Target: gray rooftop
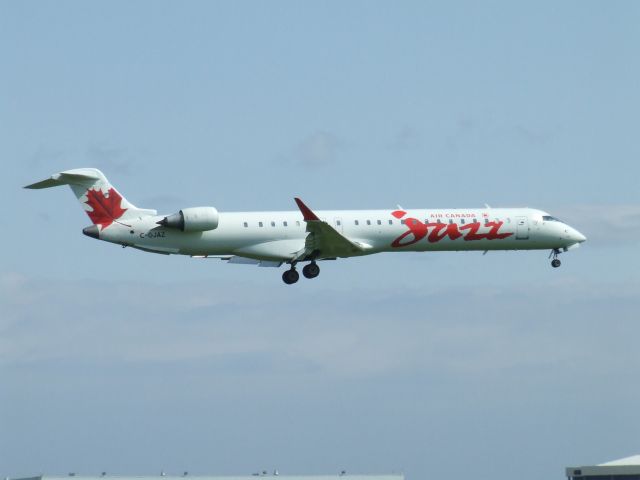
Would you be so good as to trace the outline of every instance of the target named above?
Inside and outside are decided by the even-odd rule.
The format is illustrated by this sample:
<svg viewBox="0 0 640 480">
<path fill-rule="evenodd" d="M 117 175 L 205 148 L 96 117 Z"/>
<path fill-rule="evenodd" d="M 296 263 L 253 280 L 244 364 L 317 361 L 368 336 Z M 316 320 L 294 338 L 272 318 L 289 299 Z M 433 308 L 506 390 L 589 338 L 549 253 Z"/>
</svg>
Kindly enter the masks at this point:
<svg viewBox="0 0 640 480">
<path fill-rule="evenodd" d="M 230 476 L 198 475 L 162 475 L 140 476 L 116 475 L 82 475 L 70 474 L 65 476 L 43 475 L 32 477 L 14 478 L 10 480 L 183 480 L 187 479 L 200 480 L 256 480 L 260 478 L 270 478 L 270 480 L 404 480 L 404 474 L 398 474 L 366 475 L 354 474 L 341 474 L 338 473 L 330 475 L 295 475 L 261 474 Z"/>
<path fill-rule="evenodd" d="M 607 477 L 612 478 L 628 476 L 636 478 L 640 478 L 640 454 L 596 465 L 569 467 L 566 468 L 566 477 L 572 479 L 583 479 L 587 480 L 591 477 Z"/>
</svg>

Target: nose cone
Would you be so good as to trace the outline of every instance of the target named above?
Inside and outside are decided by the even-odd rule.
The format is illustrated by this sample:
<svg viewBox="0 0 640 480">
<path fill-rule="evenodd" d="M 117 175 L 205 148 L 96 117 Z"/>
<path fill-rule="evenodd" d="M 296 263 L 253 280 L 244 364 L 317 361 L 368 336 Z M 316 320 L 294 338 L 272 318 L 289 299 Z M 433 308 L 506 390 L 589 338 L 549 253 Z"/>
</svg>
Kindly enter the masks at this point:
<svg viewBox="0 0 640 480">
<path fill-rule="evenodd" d="M 585 241 L 586 241 L 586 237 L 581 233 L 575 229 L 570 227 L 569 232 L 569 239 L 577 243 L 581 243 Z"/>
<path fill-rule="evenodd" d="M 82 230 L 83 234 L 84 234 L 92 238 L 99 239 L 99 231 L 97 225 L 92 225 L 88 227 L 86 227 Z"/>
</svg>

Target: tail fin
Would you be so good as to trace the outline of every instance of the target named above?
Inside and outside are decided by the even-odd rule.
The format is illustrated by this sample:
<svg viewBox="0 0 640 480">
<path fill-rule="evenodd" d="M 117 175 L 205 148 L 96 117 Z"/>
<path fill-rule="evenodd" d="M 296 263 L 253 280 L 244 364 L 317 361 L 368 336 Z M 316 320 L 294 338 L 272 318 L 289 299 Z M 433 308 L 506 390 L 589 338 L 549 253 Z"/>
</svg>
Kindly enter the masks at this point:
<svg viewBox="0 0 640 480">
<path fill-rule="evenodd" d="M 155 210 L 143 209 L 138 208 L 126 200 L 109 182 L 105 176 L 100 170 L 92 168 L 80 168 L 54 174 L 50 178 L 24 187 L 30 189 L 41 189 L 64 185 L 69 185 L 87 214 L 94 224 L 100 226 L 101 229 L 105 229 L 114 222 L 118 223 L 129 218 L 158 214 Z"/>
</svg>

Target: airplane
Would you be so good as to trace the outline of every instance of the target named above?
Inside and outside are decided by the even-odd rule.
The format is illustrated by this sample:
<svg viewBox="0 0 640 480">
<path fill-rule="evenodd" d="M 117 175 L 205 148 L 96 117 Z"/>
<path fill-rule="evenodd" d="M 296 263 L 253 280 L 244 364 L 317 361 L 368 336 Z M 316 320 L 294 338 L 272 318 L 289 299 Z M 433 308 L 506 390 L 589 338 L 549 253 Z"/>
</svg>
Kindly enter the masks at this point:
<svg viewBox="0 0 640 480">
<path fill-rule="evenodd" d="M 281 277 L 286 284 L 295 284 L 299 279 L 296 265 L 305 263 L 302 273 L 308 280 L 317 277 L 320 271 L 317 261 L 368 255 L 383 252 L 479 251 L 485 252 L 496 250 L 550 250 L 551 265 L 556 268 L 562 265 L 557 255 L 579 246 L 587 238 L 574 228 L 543 211 L 529 208 L 491 208 L 445 209 L 413 209 L 357 210 L 313 211 L 299 198 L 294 198 L 298 211 L 221 212 L 210 206 L 184 208 L 173 214 L 159 216 L 156 210 L 138 208 L 123 197 L 110 183 L 100 170 L 93 168 L 80 168 L 61 172 L 23 188 L 38 189 L 69 185 L 93 224 L 82 230 L 89 237 L 157 254 L 179 254 L 199 258 L 217 258 L 233 264 L 252 264 L 264 267 L 290 266 Z"/>
</svg>

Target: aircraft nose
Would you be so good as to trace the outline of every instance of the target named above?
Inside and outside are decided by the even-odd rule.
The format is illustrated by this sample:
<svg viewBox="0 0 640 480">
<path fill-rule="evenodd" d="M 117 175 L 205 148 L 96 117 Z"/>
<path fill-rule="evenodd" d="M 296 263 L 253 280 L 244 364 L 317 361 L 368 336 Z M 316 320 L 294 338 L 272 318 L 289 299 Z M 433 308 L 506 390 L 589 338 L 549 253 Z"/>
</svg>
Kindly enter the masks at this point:
<svg viewBox="0 0 640 480">
<path fill-rule="evenodd" d="M 580 243 L 586 241 L 586 237 L 581 233 L 575 229 L 570 227 L 569 232 L 569 238 L 573 241 Z"/>
</svg>

